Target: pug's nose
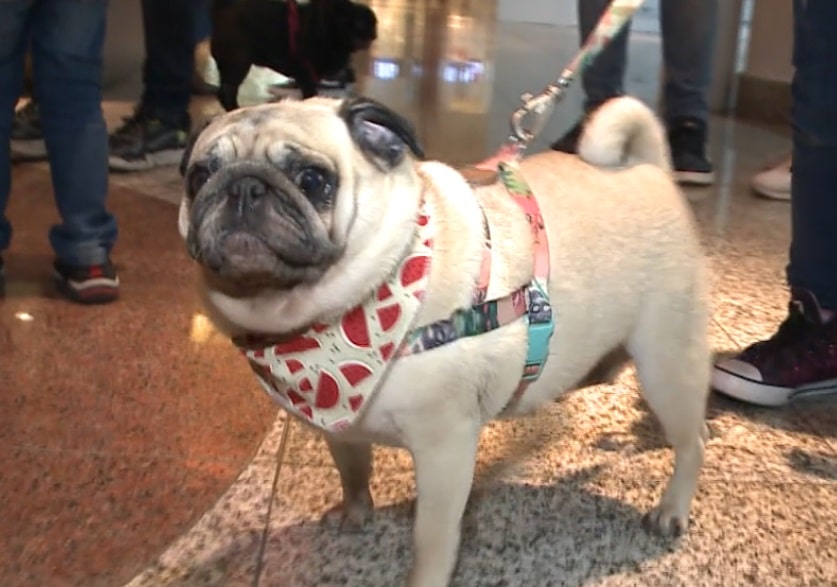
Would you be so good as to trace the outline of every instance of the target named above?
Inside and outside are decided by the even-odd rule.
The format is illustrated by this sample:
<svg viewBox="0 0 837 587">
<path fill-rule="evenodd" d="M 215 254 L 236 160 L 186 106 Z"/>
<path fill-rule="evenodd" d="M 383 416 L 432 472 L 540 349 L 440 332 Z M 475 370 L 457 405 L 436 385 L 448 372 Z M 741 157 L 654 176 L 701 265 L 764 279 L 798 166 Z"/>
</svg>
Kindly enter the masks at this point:
<svg viewBox="0 0 837 587">
<path fill-rule="evenodd" d="M 249 211 L 254 209 L 268 192 L 269 187 L 265 181 L 257 177 L 251 176 L 243 176 L 237 179 L 228 187 L 228 195 L 230 203 L 236 210 L 239 215 L 243 216 Z"/>
</svg>

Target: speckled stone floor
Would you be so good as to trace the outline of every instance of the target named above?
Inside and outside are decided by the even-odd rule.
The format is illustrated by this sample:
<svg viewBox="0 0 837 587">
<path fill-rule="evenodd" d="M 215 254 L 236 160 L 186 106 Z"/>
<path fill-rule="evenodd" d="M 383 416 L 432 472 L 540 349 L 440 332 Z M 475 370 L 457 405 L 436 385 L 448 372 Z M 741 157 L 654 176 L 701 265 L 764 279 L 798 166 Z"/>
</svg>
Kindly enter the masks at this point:
<svg viewBox="0 0 837 587">
<path fill-rule="evenodd" d="M 203 321 L 189 286 L 189 268 L 173 225 L 180 188 L 174 169 L 112 176 L 113 206 L 125 225 L 116 258 L 123 270 L 125 300 L 108 309 L 78 309 L 53 298 L 45 288 L 49 260 L 44 237 L 51 210 L 44 164 L 16 168 L 12 213 L 20 228 L 9 262 L 13 295 L 0 305 L 0 425 L 0 584 L 13 586 L 126 585 L 130 587 L 293 587 L 390 586 L 400 584 L 409 563 L 414 484 L 409 456 L 393 449 L 376 449 L 373 488 L 377 516 L 360 532 L 344 533 L 317 520 L 339 497 L 339 480 L 321 439 L 278 414 L 258 392 L 246 367 Z M 778 410 L 758 409 L 713 396 L 708 410 L 712 433 L 689 534 L 677 543 L 651 537 L 639 527 L 640 516 L 656 499 L 672 462 L 658 425 L 640 401 L 630 368 L 611 386 L 593 387 L 571 395 L 530 419 L 491 425 L 484 432 L 475 487 L 466 516 L 460 561 L 453 584 L 466 587 L 555 585 L 754 586 L 837 585 L 837 404 L 833 399 L 803 402 Z M 492 3 L 469 3 L 470 11 L 450 12 L 410 2 L 373 2 L 382 24 L 381 42 L 358 63 L 359 91 L 393 105 L 415 122 L 430 156 L 456 163 L 478 160 L 499 145 L 520 91 L 540 89 L 572 55 L 577 41 L 575 30 L 529 25 L 494 24 Z M 714 188 L 686 191 L 698 218 L 713 271 L 713 347 L 727 353 L 771 333 L 784 315 L 788 296 L 782 279 L 789 236 L 789 206 L 752 197 L 747 181 L 767 157 L 788 148 L 786 138 L 775 132 L 720 118 L 713 121 L 711 148 L 719 176 Z M 656 96 L 660 46 L 654 34 L 633 35 L 627 89 L 652 103 Z M 542 148 L 573 123 L 580 110 L 580 92 L 574 87 L 535 147 Z M 105 106 L 112 125 L 131 109 L 124 90 Z M 196 118 L 215 107 L 208 101 L 195 101 Z"/>
</svg>

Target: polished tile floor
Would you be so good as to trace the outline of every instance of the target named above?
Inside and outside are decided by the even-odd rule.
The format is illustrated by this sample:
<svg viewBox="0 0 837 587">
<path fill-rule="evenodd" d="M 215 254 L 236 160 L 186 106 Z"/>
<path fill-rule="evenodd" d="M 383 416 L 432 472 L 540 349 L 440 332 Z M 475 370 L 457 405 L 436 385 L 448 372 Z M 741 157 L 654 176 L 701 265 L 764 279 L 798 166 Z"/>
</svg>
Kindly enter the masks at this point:
<svg viewBox="0 0 837 587">
<path fill-rule="evenodd" d="M 377 516 L 362 532 L 345 533 L 318 523 L 319 516 L 339 498 L 339 481 L 321 439 L 278 414 L 262 395 L 236 353 L 207 326 L 191 290 L 190 267 L 174 229 L 180 186 L 174 169 L 112 176 L 112 205 L 122 221 L 123 237 L 115 256 L 123 274 L 125 299 L 110 308 L 79 309 L 58 301 L 46 287 L 49 259 L 44 230 L 53 217 L 46 165 L 17 165 L 11 215 L 19 230 L 9 257 L 10 295 L 0 306 L 0 583 L 13 586 L 239 587 L 398 586 L 408 565 L 414 484 L 409 459 L 401 450 L 377 449 L 373 487 Z M 653 502 L 671 461 L 659 428 L 638 397 L 633 371 L 627 370 L 613 386 L 594 387 L 569 396 L 531 419 L 492 425 L 485 431 L 475 488 L 465 520 L 461 559 L 453 584 L 464 586 L 600 585 L 764 586 L 837 585 L 837 404 L 822 400 L 775 410 L 757 409 L 713 396 L 708 410 L 712 432 L 689 535 L 676 544 L 652 537 L 640 530 L 639 517 Z M 415 122 L 430 156 L 457 164 L 479 160 L 501 143 L 519 92 L 540 89 L 572 55 L 577 42 L 575 30 L 532 25 L 495 24 L 492 2 L 411 3 L 374 1 L 383 32 L 372 53 L 358 61 L 359 91 L 392 105 Z M 719 117 L 713 121 L 711 150 L 719 172 L 714 188 L 688 190 L 713 267 L 713 348 L 728 352 L 771 333 L 784 314 L 787 296 L 782 277 L 789 236 L 789 206 L 752 197 L 746 184 L 765 159 L 788 147 L 785 136 Z M 628 90 L 653 104 L 656 97 L 660 42 L 652 33 L 632 37 Z M 580 110 L 580 92 L 574 88 L 535 147 L 541 148 L 573 123 Z M 131 110 L 123 87 L 105 107 L 112 125 Z M 195 101 L 196 117 L 215 107 L 210 101 Z"/>
</svg>

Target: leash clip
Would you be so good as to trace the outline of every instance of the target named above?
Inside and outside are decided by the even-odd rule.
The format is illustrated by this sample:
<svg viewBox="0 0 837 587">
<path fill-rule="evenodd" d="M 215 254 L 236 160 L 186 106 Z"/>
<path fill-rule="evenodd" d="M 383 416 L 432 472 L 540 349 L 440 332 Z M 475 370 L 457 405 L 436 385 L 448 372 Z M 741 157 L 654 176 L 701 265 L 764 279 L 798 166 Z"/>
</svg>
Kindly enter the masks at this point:
<svg viewBox="0 0 837 587">
<path fill-rule="evenodd" d="M 523 104 L 515 110 L 511 117 L 512 139 L 516 142 L 528 145 L 538 136 L 549 121 L 556 103 L 562 98 L 570 82 L 569 77 L 563 75 L 557 80 L 549 85 L 540 93 L 536 95 L 526 93 L 521 96 Z"/>
</svg>

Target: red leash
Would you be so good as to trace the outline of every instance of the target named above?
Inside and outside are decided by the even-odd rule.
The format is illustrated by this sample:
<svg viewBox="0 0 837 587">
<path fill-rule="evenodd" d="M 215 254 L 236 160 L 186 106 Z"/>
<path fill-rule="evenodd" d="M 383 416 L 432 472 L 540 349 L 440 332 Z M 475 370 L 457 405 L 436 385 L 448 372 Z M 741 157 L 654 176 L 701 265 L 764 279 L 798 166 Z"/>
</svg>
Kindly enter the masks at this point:
<svg viewBox="0 0 837 587">
<path fill-rule="evenodd" d="M 319 77 L 310 63 L 300 52 L 297 45 L 297 38 L 300 27 L 298 5 L 296 0 L 286 0 L 288 11 L 288 24 L 289 42 L 291 53 L 303 62 L 316 82 L 319 82 Z"/>
</svg>

